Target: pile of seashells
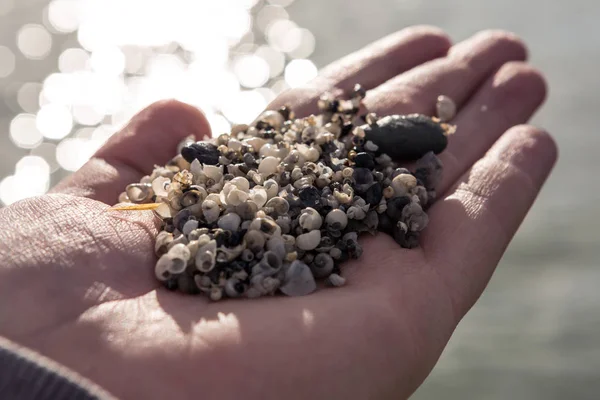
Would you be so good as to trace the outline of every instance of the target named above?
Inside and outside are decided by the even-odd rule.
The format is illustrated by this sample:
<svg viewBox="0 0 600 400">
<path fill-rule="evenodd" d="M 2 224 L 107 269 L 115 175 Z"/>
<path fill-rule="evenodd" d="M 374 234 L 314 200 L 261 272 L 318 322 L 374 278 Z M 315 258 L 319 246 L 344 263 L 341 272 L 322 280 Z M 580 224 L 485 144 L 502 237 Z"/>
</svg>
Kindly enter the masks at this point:
<svg viewBox="0 0 600 400">
<path fill-rule="evenodd" d="M 410 249 L 418 246 L 419 233 L 427 226 L 428 218 L 425 209 L 435 197 L 435 188 L 441 176 L 442 166 L 437 156 L 447 146 L 447 137 L 455 128 L 439 119 L 416 114 L 387 116 L 379 119 L 373 113 L 358 117 L 365 91 L 357 84 L 351 99 L 337 99 L 325 94 L 318 103 L 321 114 L 296 119 L 289 107 L 264 112 L 252 125 L 235 125 L 229 134 L 223 134 L 209 141 L 195 142 L 191 137 L 180 145 L 179 152 L 166 166 L 158 166 L 138 183 L 130 184 L 119 198 L 120 203 L 115 210 L 151 209 L 163 219 L 163 227 L 156 239 L 155 251 L 158 258 L 154 274 L 167 288 L 192 294 L 205 293 L 214 301 L 227 297 L 258 297 L 279 292 L 291 296 L 305 295 L 317 290 L 316 280 L 322 279 L 330 286 L 344 285 L 340 267 L 345 260 L 361 257 L 362 249 L 358 241 L 359 233 L 381 231 L 391 235 L 400 246 Z M 399 162 L 411 162 L 411 170 L 399 166 Z"/>
</svg>

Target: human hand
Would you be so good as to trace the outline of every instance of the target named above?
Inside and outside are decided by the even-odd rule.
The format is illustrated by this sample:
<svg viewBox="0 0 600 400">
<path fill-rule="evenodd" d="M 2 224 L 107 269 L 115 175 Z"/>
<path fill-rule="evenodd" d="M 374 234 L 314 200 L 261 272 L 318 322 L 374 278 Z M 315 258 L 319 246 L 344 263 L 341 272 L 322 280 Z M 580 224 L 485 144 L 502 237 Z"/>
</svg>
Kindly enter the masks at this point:
<svg viewBox="0 0 600 400">
<path fill-rule="evenodd" d="M 154 278 L 153 238 L 158 231 L 152 213 L 106 213 L 124 187 L 171 158 L 179 141 L 193 132 L 199 139 L 210 130 L 204 116 L 194 108 L 172 101 L 155 104 L 137 115 L 124 130 L 113 136 L 85 166 L 54 188 L 51 195 L 26 200 L 0 210 L 0 260 L 0 335 L 33 349 L 80 373 L 122 398 L 347 398 L 406 398 L 425 380 L 458 323 L 477 299 L 555 162 L 557 148 L 548 134 L 530 126 L 514 126 L 527 121 L 545 97 L 545 83 L 539 73 L 524 63 L 525 49 L 516 37 L 502 32 L 484 32 L 451 48 L 444 34 L 433 28 L 417 27 L 399 32 L 327 67 L 310 85 L 281 95 L 271 107 L 290 104 L 300 116 L 316 111 L 316 100 L 324 90 L 349 91 L 357 81 L 369 90 L 364 105 L 379 114 L 419 112 L 432 115 L 438 94 L 453 97 L 460 109 L 454 122 L 458 127 L 441 158 L 445 168 L 437 202 L 429 209 L 430 225 L 423 233 L 420 248 L 406 251 L 385 234 L 361 238 L 365 252 L 360 260 L 348 262 L 341 268 L 349 283 L 344 287 L 318 291 L 306 297 L 283 297 L 211 303 L 206 299 L 163 290 Z"/>
</svg>

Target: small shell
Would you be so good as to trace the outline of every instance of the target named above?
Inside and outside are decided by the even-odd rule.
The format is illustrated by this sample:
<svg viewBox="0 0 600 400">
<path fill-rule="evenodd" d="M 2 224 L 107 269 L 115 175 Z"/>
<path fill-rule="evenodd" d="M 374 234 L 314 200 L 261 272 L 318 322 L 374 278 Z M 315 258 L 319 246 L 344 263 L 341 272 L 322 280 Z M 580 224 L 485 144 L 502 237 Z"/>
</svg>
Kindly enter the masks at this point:
<svg viewBox="0 0 600 400">
<path fill-rule="evenodd" d="M 178 274 L 184 271 L 191 256 L 190 251 L 185 244 L 177 244 L 170 249 L 166 255 L 170 259 L 170 263 L 167 267 L 167 271 L 168 271 L 172 274 Z"/>
<path fill-rule="evenodd" d="M 413 175 L 409 174 L 399 174 L 392 180 L 391 187 L 393 188 L 395 197 L 404 196 L 412 189 L 417 185 L 417 180 Z"/>
<path fill-rule="evenodd" d="M 279 160 L 275 157 L 269 156 L 260 161 L 259 167 L 258 168 L 258 172 L 262 174 L 269 175 L 275 173 L 279 164 Z"/>
<path fill-rule="evenodd" d="M 300 296 L 307 295 L 316 290 L 316 283 L 309 267 L 304 263 L 298 260 L 297 260 L 287 267 L 284 278 L 284 283 L 280 288 L 281 292 L 289 296 Z"/>
<path fill-rule="evenodd" d="M 252 276 L 261 275 L 265 277 L 274 275 L 278 273 L 282 266 L 282 261 L 283 257 L 280 258 L 275 252 L 271 251 L 264 252 L 264 254 L 259 263 L 255 265 L 252 269 Z"/>
<path fill-rule="evenodd" d="M 126 194 L 130 201 L 134 203 L 142 203 L 150 201 L 154 193 L 152 189 L 152 184 L 145 184 L 137 183 L 135 184 L 131 184 L 126 187 Z"/>
<path fill-rule="evenodd" d="M 352 206 L 348 208 L 347 213 L 348 218 L 358 220 L 363 220 L 366 216 L 366 212 L 360 207 L 354 206 Z"/>
<path fill-rule="evenodd" d="M 414 232 L 418 232 L 422 230 L 427 226 L 429 219 L 427 215 L 423 210 L 421 206 L 417 203 L 413 202 L 404 207 L 402 211 L 402 221 L 405 222 L 409 229 Z"/>
<path fill-rule="evenodd" d="M 329 212 L 326 217 L 326 224 L 336 230 L 341 230 L 345 229 L 348 223 L 348 216 L 342 210 L 336 209 Z"/>
<path fill-rule="evenodd" d="M 267 192 L 268 199 L 271 199 L 278 195 L 279 190 L 279 186 L 277 182 L 273 179 L 269 179 L 265 181 L 263 185 L 265 189 Z"/>
<path fill-rule="evenodd" d="M 262 250 L 265 244 L 265 239 L 264 235 L 259 232 L 261 231 L 255 230 L 249 230 L 244 237 L 244 240 L 246 247 L 256 253 L 261 250 Z"/>
<path fill-rule="evenodd" d="M 212 223 L 216 221 L 219 217 L 220 213 L 220 209 L 218 205 L 213 201 L 209 200 L 205 200 L 202 204 L 202 210 L 204 217 L 208 223 Z"/>
<path fill-rule="evenodd" d="M 323 278 L 330 275 L 334 267 L 334 263 L 333 259 L 329 254 L 325 253 L 318 253 L 315 257 L 311 266 L 311 270 L 315 278 Z"/>
<path fill-rule="evenodd" d="M 160 231 L 156 238 L 155 245 L 155 251 L 156 255 L 160 257 L 161 256 L 167 252 L 169 244 L 173 241 L 173 236 L 171 233 L 164 231 Z"/>
<path fill-rule="evenodd" d="M 169 187 L 171 183 L 171 179 L 170 179 L 166 177 L 156 177 L 152 182 L 152 188 L 154 192 L 157 197 L 162 197 L 166 198 L 168 195 Z"/>
<path fill-rule="evenodd" d="M 437 97 L 436 108 L 437 115 L 441 122 L 447 122 L 451 120 L 456 114 L 457 109 L 456 105 L 452 99 L 447 96 L 441 95 Z"/>
<path fill-rule="evenodd" d="M 155 275 L 159 281 L 167 281 L 171 277 L 171 273 L 169 271 L 170 266 L 172 262 L 170 258 L 166 253 L 160 257 L 155 266 Z"/>
<path fill-rule="evenodd" d="M 188 235 L 194 230 L 198 228 L 198 224 L 199 224 L 197 220 L 194 220 L 190 219 L 184 224 L 182 229 L 182 233 L 187 236 Z"/>
<path fill-rule="evenodd" d="M 296 245 L 299 249 L 307 251 L 315 249 L 319 245 L 321 238 L 321 234 L 319 230 L 313 230 L 313 231 L 300 235 L 296 239 Z"/>
<path fill-rule="evenodd" d="M 255 203 L 259 209 L 263 207 L 267 201 L 268 196 L 267 192 L 264 188 L 257 186 L 250 191 L 250 197 L 251 201 Z"/>
<path fill-rule="evenodd" d="M 183 193 L 182 197 L 180 199 L 180 205 L 185 208 L 196 204 L 203 199 L 202 196 L 203 195 L 200 191 L 194 190 L 188 190 L 187 192 Z M 206 191 L 202 188 L 202 191 L 203 189 L 206 197 Z"/>
<path fill-rule="evenodd" d="M 265 207 L 270 208 L 272 208 L 277 215 L 283 215 L 287 214 L 290 208 L 289 203 L 284 198 L 280 197 L 273 197 L 266 203 Z"/>
<path fill-rule="evenodd" d="M 299 224 L 303 229 L 311 231 L 320 229 L 323 221 L 321 215 L 314 209 L 309 207 L 302 210 L 299 219 Z"/>
<path fill-rule="evenodd" d="M 266 140 L 258 137 L 252 137 L 254 138 L 244 139 L 242 143 L 250 145 L 254 150 L 254 152 L 259 152 L 263 145 L 267 144 Z"/>
<path fill-rule="evenodd" d="M 198 270 L 205 273 L 210 271 L 214 268 L 215 264 L 215 260 L 217 245 L 215 240 L 210 240 L 208 243 L 200 247 L 199 248 L 196 254 L 195 263 Z M 201 238 L 197 241 L 201 242 Z"/>
<path fill-rule="evenodd" d="M 276 236 L 281 235 L 281 229 L 273 219 L 268 217 L 256 217 L 249 226 L 249 230 L 255 230 L 260 232 L 267 237 Z M 262 213 L 258 211 L 257 216 Z"/>
<path fill-rule="evenodd" d="M 280 236 L 275 236 L 271 238 L 270 238 L 267 243 L 267 249 L 272 252 L 276 254 L 280 259 L 284 258 L 287 252 L 285 247 L 285 243 L 284 239 Z"/>
<path fill-rule="evenodd" d="M 235 213 L 230 213 L 220 217 L 217 224 L 218 224 L 219 228 L 230 231 L 235 232 L 237 231 L 241 223 L 241 217 Z"/>
<path fill-rule="evenodd" d="M 234 278 L 230 278 L 226 283 L 224 289 L 227 296 L 231 298 L 239 297 L 239 296 L 243 295 L 246 289 L 246 286 L 239 281 L 241 280 Z"/>
<path fill-rule="evenodd" d="M 284 119 L 282 115 L 277 111 L 272 110 L 268 110 L 264 112 L 263 112 L 258 119 L 259 121 L 263 121 L 267 123 L 272 127 L 277 130 L 279 130 L 283 124 L 284 123 Z"/>
<path fill-rule="evenodd" d="M 338 274 L 333 273 L 329 276 L 327 280 L 327 283 L 335 287 L 340 287 L 345 285 L 346 281 L 346 279 Z"/>
<path fill-rule="evenodd" d="M 204 165 L 203 170 L 204 174 L 209 178 L 215 181 L 216 182 L 220 182 L 223 176 L 222 168 L 214 165 Z"/>
<path fill-rule="evenodd" d="M 247 192 L 240 190 L 236 187 L 234 187 L 234 188 L 230 190 L 226 198 L 226 204 L 228 205 L 237 206 L 248 200 L 249 196 Z"/>
<path fill-rule="evenodd" d="M 250 186 L 248 181 L 246 178 L 242 177 L 235 177 L 229 182 L 233 185 L 234 185 L 240 190 L 247 192 L 250 190 Z"/>
</svg>

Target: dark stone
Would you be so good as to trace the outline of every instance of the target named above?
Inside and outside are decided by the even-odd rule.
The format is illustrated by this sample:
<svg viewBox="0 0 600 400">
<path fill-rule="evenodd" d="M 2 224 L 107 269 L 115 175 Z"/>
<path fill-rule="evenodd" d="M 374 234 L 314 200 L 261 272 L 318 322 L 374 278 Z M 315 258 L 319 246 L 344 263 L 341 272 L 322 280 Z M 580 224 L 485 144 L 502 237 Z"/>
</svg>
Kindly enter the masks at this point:
<svg viewBox="0 0 600 400">
<path fill-rule="evenodd" d="M 218 164 L 220 153 L 217 147 L 211 143 L 205 142 L 197 142 L 182 148 L 181 153 L 184 159 L 190 163 L 196 159 L 203 164 L 214 165 Z"/>
<path fill-rule="evenodd" d="M 355 168 L 353 174 L 353 178 L 357 185 L 366 185 L 371 184 L 374 180 L 371 170 L 365 167 L 357 167 L 359 168 Z"/>
<path fill-rule="evenodd" d="M 347 135 L 353 130 L 354 126 L 352 123 L 345 123 L 342 127 L 340 137 Z"/>
<path fill-rule="evenodd" d="M 298 193 L 300 200 L 305 207 L 320 208 L 321 204 L 321 196 L 319 191 L 316 187 L 312 186 L 308 186 L 299 190 L 299 193 Z"/>
<path fill-rule="evenodd" d="M 178 280 L 177 277 L 171 277 L 171 278 L 163 282 L 164 287 L 171 291 L 175 291 L 176 290 L 178 286 L 177 285 Z"/>
<path fill-rule="evenodd" d="M 366 140 L 370 140 L 379 147 L 379 151 L 388 154 L 392 159 L 399 160 L 416 160 L 432 150 L 437 155 L 446 148 L 448 140 L 444 129 L 440 123 L 434 121 L 429 117 L 419 114 L 412 114 L 408 115 L 393 115 L 384 117 L 378 120 L 376 125 L 363 125 L 366 135 Z"/>
<path fill-rule="evenodd" d="M 381 213 L 383 214 L 378 214 L 379 219 L 378 230 L 384 233 L 391 235 L 393 235 L 394 230 L 394 226 L 397 224 L 385 213 Z"/>
<path fill-rule="evenodd" d="M 200 292 L 198 288 L 192 275 L 185 274 L 181 274 L 177 279 L 177 286 L 181 292 L 188 294 L 197 294 Z"/>
<path fill-rule="evenodd" d="M 288 106 L 282 106 L 278 111 L 286 121 L 290 119 L 291 112 L 291 108 Z"/>
<path fill-rule="evenodd" d="M 389 217 L 395 221 L 399 221 L 402 215 L 402 211 L 406 205 L 410 204 L 411 200 L 409 196 L 401 196 L 390 199 L 387 203 L 387 208 L 386 213 Z"/>
<path fill-rule="evenodd" d="M 364 196 L 366 203 L 371 205 L 371 207 L 375 207 L 380 203 L 383 196 L 383 189 L 380 183 L 374 183 L 365 192 Z"/>
</svg>

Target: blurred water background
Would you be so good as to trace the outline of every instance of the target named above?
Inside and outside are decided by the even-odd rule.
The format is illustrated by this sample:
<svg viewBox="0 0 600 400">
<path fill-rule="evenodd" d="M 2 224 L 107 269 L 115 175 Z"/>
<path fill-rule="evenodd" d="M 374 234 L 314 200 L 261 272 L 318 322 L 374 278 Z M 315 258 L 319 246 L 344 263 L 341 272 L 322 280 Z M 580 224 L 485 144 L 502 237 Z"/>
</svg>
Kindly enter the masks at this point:
<svg viewBox="0 0 600 400">
<path fill-rule="evenodd" d="M 0 199 L 4 205 L 43 192 L 80 165 L 135 112 L 156 99 L 175 97 L 205 109 L 215 131 L 225 131 L 231 123 L 248 121 L 283 89 L 304 84 L 324 65 L 384 35 L 410 25 L 427 23 L 442 27 L 458 42 L 481 29 L 500 28 L 516 32 L 529 44 L 532 63 L 544 71 L 550 86 L 550 98 L 533 122 L 552 131 L 560 146 L 560 159 L 557 168 L 505 256 L 486 293 L 460 325 L 434 372 L 413 398 L 417 399 L 591 399 L 600 397 L 600 272 L 598 256 L 600 210 L 597 172 L 600 160 L 595 154 L 600 143 L 597 127 L 600 57 L 600 1 L 507 0 L 380 0 L 360 1 L 324 0 L 148 0 L 0 0 L 0 127 Z"/>
</svg>

